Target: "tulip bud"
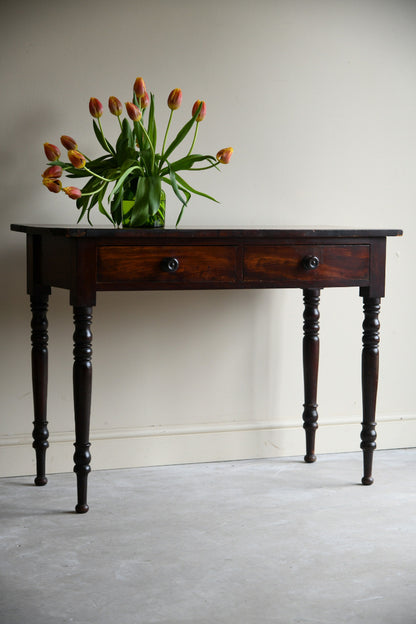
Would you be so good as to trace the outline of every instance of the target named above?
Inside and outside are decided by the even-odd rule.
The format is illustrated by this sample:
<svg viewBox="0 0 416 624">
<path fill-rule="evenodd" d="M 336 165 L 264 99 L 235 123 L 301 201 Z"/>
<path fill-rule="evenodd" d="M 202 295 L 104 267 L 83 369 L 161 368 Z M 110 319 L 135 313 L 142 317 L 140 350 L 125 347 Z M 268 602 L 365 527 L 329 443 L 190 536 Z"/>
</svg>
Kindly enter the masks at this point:
<svg viewBox="0 0 416 624">
<path fill-rule="evenodd" d="M 77 144 L 73 138 L 67 135 L 62 135 L 60 139 L 62 144 L 67 150 L 76 149 L 78 148 Z"/>
<path fill-rule="evenodd" d="M 181 104 L 182 98 L 182 93 L 181 89 L 177 88 L 174 88 L 169 95 L 167 103 L 168 103 L 168 107 L 172 110 L 175 110 L 179 108 Z"/>
<path fill-rule="evenodd" d="M 146 92 L 146 86 L 144 81 L 142 77 L 137 77 L 135 81 L 133 89 L 138 99 L 139 100 Z"/>
<path fill-rule="evenodd" d="M 103 107 L 100 101 L 96 98 L 91 97 L 89 103 L 89 109 L 90 113 L 93 117 L 98 118 L 102 116 L 103 112 Z"/>
<path fill-rule="evenodd" d="M 202 103 L 201 109 L 196 119 L 197 122 L 201 122 L 205 117 L 206 113 L 206 105 L 205 101 L 203 101 L 197 100 L 194 104 L 192 110 L 192 116 L 194 116 L 198 110 L 199 107 Z"/>
<path fill-rule="evenodd" d="M 68 153 L 68 157 L 73 166 L 77 169 L 79 169 L 83 168 L 86 164 L 86 159 L 82 153 L 76 150 L 69 150 Z"/>
<path fill-rule="evenodd" d="M 139 122 L 142 116 L 141 110 L 135 105 L 135 104 L 131 102 L 128 102 L 125 104 L 128 116 L 134 121 Z"/>
<path fill-rule="evenodd" d="M 66 194 L 69 198 L 76 200 L 80 198 L 82 194 L 81 190 L 76 187 L 70 186 L 71 187 L 66 187 L 62 188 L 62 189 Z"/>
<path fill-rule="evenodd" d="M 233 154 L 233 148 L 231 147 L 227 147 L 229 148 L 224 148 L 219 151 L 216 156 L 217 160 L 221 163 L 224 164 L 228 164 L 231 158 L 232 152 Z"/>
<path fill-rule="evenodd" d="M 118 98 L 112 95 L 109 99 L 108 103 L 109 109 L 112 114 L 116 116 L 120 116 L 122 112 L 122 104 Z"/>
<path fill-rule="evenodd" d="M 141 95 L 140 101 L 140 105 L 142 109 L 146 109 L 149 106 L 150 100 L 149 96 L 147 92 L 146 91 L 142 97 Z"/>
<path fill-rule="evenodd" d="M 44 148 L 45 154 L 46 156 L 49 161 L 53 161 L 58 160 L 61 154 L 61 153 L 58 147 L 52 144 L 48 143 L 44 143 Z"/>
<path fill-rule="evenodd" d="M 54 193 L 58 193 L 61 191 L 62 185 L 61 181 L 57 179 L 45 178 L 44 178 L 42 182 L 48 189 L 50 191 Z"/>
<path fill-rule="evenodd" d="M 48 167 L 44 172 L 42 175 L 43 178 L 56 179 L 60 177 L 61 177 L 62 173 L 63 172 L 61 167 L 57 165 L 53 165 L 55 166 Z"/>
</svg>

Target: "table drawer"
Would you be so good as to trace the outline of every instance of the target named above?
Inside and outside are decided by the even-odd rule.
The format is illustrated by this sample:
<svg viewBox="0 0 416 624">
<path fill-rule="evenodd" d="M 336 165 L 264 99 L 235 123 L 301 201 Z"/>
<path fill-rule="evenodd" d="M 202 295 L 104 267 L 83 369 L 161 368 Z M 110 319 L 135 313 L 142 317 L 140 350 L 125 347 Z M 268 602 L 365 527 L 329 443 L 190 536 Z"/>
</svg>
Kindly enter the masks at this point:
<svg viewBox="0 0 416 624">
<path fill-rule="evenodd" d="M 289 245 L 266 246 L 255 245 L 245 247 L 243 266 L 244 270 L 244 280 L 248 282 L 253 281 L 276 282 L 282 283 L 291 282 L 313 283 L 323 280 L 344 286 L 347 283 L 364 282 L 369 279 L 370 269 L 370 250 L 369 245 L 358 244 L 344 245 L 301 245 Z"/>
<path fill-rule="evenodd" d="M 236 247 L 224 245 L 209 245 L 191 246 L 183 245 L 127 246 L 103 246 L 98 248 L 97 267 L 97 283 L 126 282 L 172 284 L 185 282 L 195 284 L 202 283 L 234 283 L 237 277 Z"/>
</svg>

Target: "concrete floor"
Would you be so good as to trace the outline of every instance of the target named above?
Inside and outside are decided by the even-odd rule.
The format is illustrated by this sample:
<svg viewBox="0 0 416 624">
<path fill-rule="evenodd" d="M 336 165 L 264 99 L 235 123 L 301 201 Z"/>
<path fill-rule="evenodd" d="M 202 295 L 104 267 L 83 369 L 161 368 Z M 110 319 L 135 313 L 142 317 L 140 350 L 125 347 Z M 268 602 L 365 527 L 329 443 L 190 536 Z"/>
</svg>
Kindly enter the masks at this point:
<svg viewBox="0 0 416 624">
<path fill-rule="evenodd" d="M 378 451 L 375 457 L 375 484 L 369 488 L 358 485 L 361 474 L 361 454 L 322 455 L 314 465 L 305 465 L 300 458 L 290 458 L 94 472 L 90 475 L 89 514 L 76 516 L 72 511 L 75 501 L 75 474 L 52 475 L 46 488 L 33 488 L 31 477 L 0 479 L 1 530 L 0 553 L 1 599 L 0 624 L 204 624 L 416 624 L 416 450 Z"/>
</svg>

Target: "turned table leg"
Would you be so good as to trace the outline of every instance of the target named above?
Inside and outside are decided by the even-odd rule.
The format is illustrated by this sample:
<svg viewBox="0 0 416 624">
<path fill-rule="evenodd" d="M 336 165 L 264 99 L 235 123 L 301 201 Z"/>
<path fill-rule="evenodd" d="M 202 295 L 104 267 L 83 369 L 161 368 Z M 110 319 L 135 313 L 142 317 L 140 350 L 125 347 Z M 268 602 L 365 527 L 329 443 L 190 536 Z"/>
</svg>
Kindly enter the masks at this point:
<svg viewBox="0 0 416 624">
<path fill-rule="evenodd" d="M 304 299 L 304 312 L 303 316 L 304 320 L 303 329 L 304 333 L 303 344 L 304 399 L 303 424 L 306 436 L 306 454 L 304 458 L 305 462 L 310 463 L 316 461 L 315 448 L 315 434 L 318 427 L 317 394 L 318 371 L 319 361 L 319 316 L 320 289 L 306 289 L 303 291 Z"/>
<path fill-rule="evenodd" d="M 75 509 L 77 513 L 86 513 L 89 508 L 87 502 L 87 481 L 90 470 L 90 465 L 91 456 L 89 450 L 90 446 L 89 437 L 92 381 L 92 334 L 90 330 L 92 319 L 92 307 L 74 307 L 74 323 L 75 329 L 73 337 L 74 341 L 73 388 L 74 400 L 75 434 L 74 472 L 77 476 L 77 485 L 78 501 Z"/>
<path fill-rule="evenodd" d="M 369 485 L 373 484 L 372 467 L 373 453 L 376 447 L 376 422 L 375 417 L 379 367 L 379 330 L 380 324 L 378 318 L 380 310 L 380 298 L 363 297 L 363 305 L 364 315 L 363 328 L 362 371 L 362 397 L 363 417 L 361 437 L 361 448 L 363 452 L 363 469 L 362 485 Z"/>
<path fill-rule="evenodd" d="M 44 486 L 47 482 L 45 463 L 46 451 L 49 446 L 48 440 L 49 434 L 47 426 L 47 395 L 48 373 L 48 323 L 47 319 L 48 301 L 48 294 L 30 296 L 32 316 L 31 327 L 31 341 L 32 345 L 31 358 L 34 414 L 33 445 L 36 455 L 36 476 L 34 482 L 36 486 Z"/>
</svg>

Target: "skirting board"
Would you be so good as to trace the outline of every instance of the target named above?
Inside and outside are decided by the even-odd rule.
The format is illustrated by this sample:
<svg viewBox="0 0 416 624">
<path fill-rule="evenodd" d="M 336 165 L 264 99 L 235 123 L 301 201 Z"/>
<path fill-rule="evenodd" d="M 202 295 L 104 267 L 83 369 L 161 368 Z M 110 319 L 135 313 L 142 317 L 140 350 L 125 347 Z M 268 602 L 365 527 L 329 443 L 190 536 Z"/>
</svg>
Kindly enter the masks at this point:
<svg viewBox="0 0 416 624">
<path fill-rule="evenodd" d="M 92 470 L 127 468 L 162 465 L 277 457 L 303 456 L 305 451 L 304 431 L 301 426 L 264 422 L 249 423 L 245 422 L 215 425 L 180 426 L 117 430 L 113 429 L 91 432 Z M 0 439 L 0 477 L 35 474 L 35 453 L 31 446 L 32 439 L 28 436 L 6 436 Z M 358 419 L 328 424 L 320 424 L 316 440 L 316 454 L 357 451 L 360 447 L 360 424 Z M 416 447 L 416 415 L 399 416 L 379 417 L 377 428 L 377 449 Z M 73 471 L 73 432 L 51 433 L 47 455 L 47 474 Z"/>
</svg>

